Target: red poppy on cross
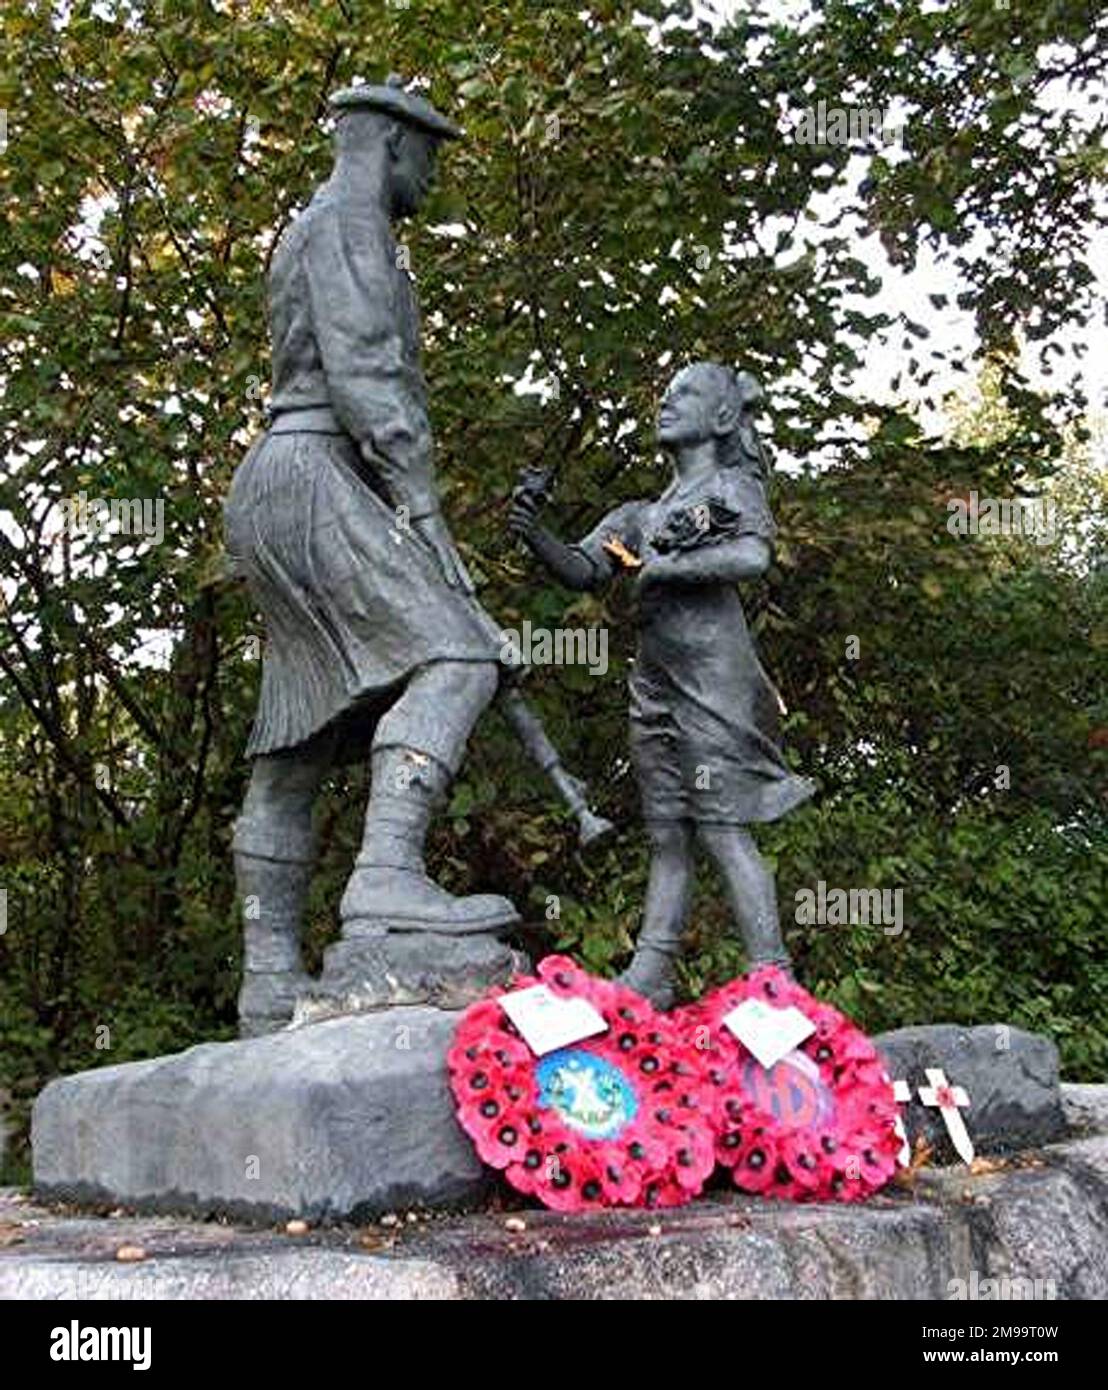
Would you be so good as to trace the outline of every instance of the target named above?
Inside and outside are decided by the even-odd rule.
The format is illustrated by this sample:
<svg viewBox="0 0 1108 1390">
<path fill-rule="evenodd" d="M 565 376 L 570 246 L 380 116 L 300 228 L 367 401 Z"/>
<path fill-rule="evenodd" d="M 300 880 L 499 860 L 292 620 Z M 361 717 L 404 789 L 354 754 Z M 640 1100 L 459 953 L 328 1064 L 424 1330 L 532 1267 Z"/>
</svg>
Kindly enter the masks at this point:
<svg viewBox="0 0 1108 1390">
<path fill-rule="evenodd" d="M 952 1142 L 960 1157 L 968 1164 L 972 1163 L 975 1153 L 973 1144 L 959 1110 L 970 1106 L 970 1100 L 964 1088 L 952 1084 L 948 1081 L 942 1068 L 928 1068 L 924 1070 L 930 1086 L 919 1088 L 919 1098 L 925 1106 L 939 1108 Z"/>
</svg>

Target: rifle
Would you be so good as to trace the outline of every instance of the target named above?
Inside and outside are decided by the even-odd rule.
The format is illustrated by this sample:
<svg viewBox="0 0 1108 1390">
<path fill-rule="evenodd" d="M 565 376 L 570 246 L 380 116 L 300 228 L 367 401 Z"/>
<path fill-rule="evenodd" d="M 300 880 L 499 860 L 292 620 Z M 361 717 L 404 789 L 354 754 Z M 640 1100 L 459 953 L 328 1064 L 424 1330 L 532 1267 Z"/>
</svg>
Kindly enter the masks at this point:
<svg viewBox="0 0 1108 1390">
<path fill-rule="evenodd" d="M 579 844 L 584 848 L 604 838 L 614 830 L 614 824 L 590 810 L 587 798 L 588 786 L 567 770 L 557 750 L 549 738 L 541 720 L 513 682 L 501 688 L 496 703 L 529 757 L 548 777 L 577 821 L 579 829 Z"/>
<path fill-rule="evenodd" d="M 546 774 L 577 821 L 579 829 L 579 844 L 584 848 L 604 838 L 614 830 L 613 824 L 589 809 L 587 785 L 569 772 L 546 732 L 541 720 L 526 700 L 513 680 L 503 685 L 497 698 L 502 713 L 530 759 Z M 515 493 L 526 492 L 542 505 L 548 498 L 552 481 L 552 472 L 532 466 L 521 471 Z"/>
</svg>

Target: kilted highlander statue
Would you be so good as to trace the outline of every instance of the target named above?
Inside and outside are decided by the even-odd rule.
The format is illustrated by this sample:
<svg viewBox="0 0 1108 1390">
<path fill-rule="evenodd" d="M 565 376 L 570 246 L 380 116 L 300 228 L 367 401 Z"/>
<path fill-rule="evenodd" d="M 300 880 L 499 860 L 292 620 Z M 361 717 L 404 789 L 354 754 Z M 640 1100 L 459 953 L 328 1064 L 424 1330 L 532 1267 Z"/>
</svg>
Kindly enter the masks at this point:
<svg viewBox="0 0 1108 1390">
<path fill-rule="evenodd" d="M 236 878 L 245 918 L 244 978 L 238 1007 L 244 1036 L 286 1025 L 308 980 L 300 964 L 300 925 L 313 862 L 312 805 L 329 766 L 370 745 L 372 784 L 361 849 L 340 906 L 344 935 L 500 933 L 519 919 L 510 901 L 496 895 L 453 896 L 427 878 L 423 853 L 429 821 L 461 763 L 469 734 L 502 683 L 500 629 L 480 605 L 440 510 L 420 353 L 419 317 L 411 280 L 400 264 L 391 224 L 418 211 L 431 184 L 439 145 L 461 133 L 425 100 L 390 78 L 386 86 L 359 85 L 334 95 L 336 159 L 333 173 L 281 240 L 269 278 L 272 360 L 271 424 L 237 469 L 225 507 L 226 544 L 234 568 L 247 582 L 266 623 L 260 703 L 248 746 L 253 771 L 234 837 Z M 592 814 L 511 680 L 500 704 L 528 751 L 551 776 L 578 817 L 584 843 L 611 827 Z"/>
</svg>

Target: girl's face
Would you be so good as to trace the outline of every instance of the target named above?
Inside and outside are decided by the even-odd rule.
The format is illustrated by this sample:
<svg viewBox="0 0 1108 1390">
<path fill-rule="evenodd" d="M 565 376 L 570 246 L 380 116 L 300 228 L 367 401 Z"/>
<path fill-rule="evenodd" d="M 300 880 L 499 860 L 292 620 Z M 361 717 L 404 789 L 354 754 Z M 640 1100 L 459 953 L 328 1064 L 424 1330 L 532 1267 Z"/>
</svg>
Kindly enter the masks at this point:
<svg viewBox="0 0 1108 1390">
<path fill-rule="evenodd" d="M 718 431 L 718 416 L 720 408 L 719 392 L 709 373 L 704 372 L 693 366 L 682 370 L 673 378 L 660 403 L 657 434 L 660 445 L 671 447 L 700 443 L 713 437 Z"/>
</svg>

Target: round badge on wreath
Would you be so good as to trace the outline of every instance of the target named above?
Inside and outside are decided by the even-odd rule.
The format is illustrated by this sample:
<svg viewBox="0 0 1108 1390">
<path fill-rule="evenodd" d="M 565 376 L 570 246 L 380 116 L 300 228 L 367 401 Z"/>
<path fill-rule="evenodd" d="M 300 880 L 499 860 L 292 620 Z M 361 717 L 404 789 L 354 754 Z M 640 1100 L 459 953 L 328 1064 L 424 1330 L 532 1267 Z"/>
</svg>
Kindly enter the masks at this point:
<svg viewBox="0 0 1108 1390">
<path fill-rule="evenodd" d="M 793 1200 L 860 1201 L 883 1186 L 895 1173 L 902 1140 L 896 1128 L 900 1113 L 890 1077 L 872 1042 L 845 1015 L 817 1000 L 776 966 L 763 966 L 721 988 L 694 1004 L 674 1012 L 674 1017 L 687 1042 L 699 1050 L 704 1066 L 718 1161 L 730 1169 L 735 1185 L 744 1191 Z M 726 1023 L 747 1000 L 780 1011 L 798 1010 L 812 1029 L 772 1065 L 764 1066 Z"/>
<path fill-rule="evenodd" d="M 512 995 L 544 985 L 556 1001 L 585 1001 L 600 1016 L 602 1031 L 537 1055 L 496 995 L 471 1005 L 462 1016 L 447 1061 L 459 1120 L 484 1162 L 501 1170 L 512 1186 L 557 1210 L 572 1211 L 615 1205 L 663 1207 L 682 1204 L 698 1193 L 716 1165 L 712 1129 L 702 1109 L 703 1072 L 700 1060 L 671 1018 L 657 1013 L 645 999 L 618 983 L 593 977 L 566 958 L 552 955 L 539 964 L 537 976 L 515 980 Z"/>
</svg>

